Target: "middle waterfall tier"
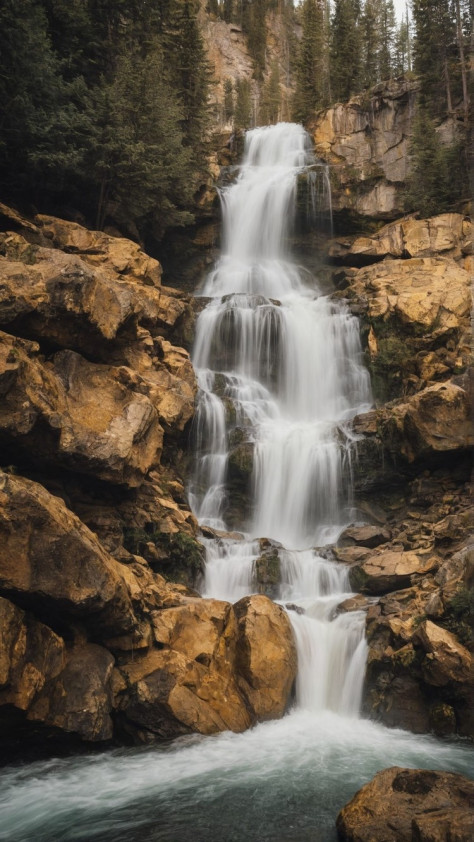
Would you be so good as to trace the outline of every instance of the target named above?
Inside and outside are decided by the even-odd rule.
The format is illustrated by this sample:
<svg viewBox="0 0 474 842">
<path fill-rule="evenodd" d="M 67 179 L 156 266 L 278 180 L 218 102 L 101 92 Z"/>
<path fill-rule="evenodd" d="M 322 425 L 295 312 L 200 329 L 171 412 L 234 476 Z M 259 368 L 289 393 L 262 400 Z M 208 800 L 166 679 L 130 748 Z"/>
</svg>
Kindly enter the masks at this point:
<svg viewBox="0 0 474 842">
<path fill-rule="evenodd" d="M 295 550 L 333 541 L 349 518 L 352 438 L 349 420 L 371 406 L 370 378 L 362 363 L 358 324 L 345 305 L 322 294 L 315 278 L 292 261 L 285 244 L 292 222 L 297 180 L 307 171 L 314 173 L 315 160 L 306 134 L 300 125 L 281 124 L 247 133 L 245 159 L 236 183 L 222 190 L 225 251 L 203 287 L 202 295 L 211 298 L 197 320 L 193 361 L 198 377 L 200 392 L 194 426 L 195 469 L 190 488 L 191 505 L 201 523 L 221 530 L 238 529 L 257 537 L 270 537 Z"/>
</svg>

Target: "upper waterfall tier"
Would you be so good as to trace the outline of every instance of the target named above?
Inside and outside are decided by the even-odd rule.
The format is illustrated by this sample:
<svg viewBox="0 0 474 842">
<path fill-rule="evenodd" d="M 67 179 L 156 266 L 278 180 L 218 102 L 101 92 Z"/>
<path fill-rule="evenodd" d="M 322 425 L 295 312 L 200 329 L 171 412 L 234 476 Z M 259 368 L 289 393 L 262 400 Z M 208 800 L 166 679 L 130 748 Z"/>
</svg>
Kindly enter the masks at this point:
<svg viewBox="0 0 474 842">
<path fill-rule="evenodd" d="M 312 176 L 317 165 L 306 131 L 299 125 L 284 123 L 247 132 L 244 160 L 236 182 L 221 191 L 224 232 L 224 253 L 203 285 L 202 294 L 212 299 L 197 320 L 193 363 L 198 373 L 200 393 L 195 422 L 196 467 L 190 490 L 190 501 L 200 522 L 222 529 L 227 527 L 229 502 L 228 473 L 229 458 L 236 441 L 252 452 L 253 467 L 247 492 L 252 498 L 252 516 L 233 517 L 232 526 L 283 542 L 289 548 L 303 548 L 328 539 L 342 527 L 350 495 L 350 436 L 347 421 L 371 403 L 369 376 L 362 365 L 358 325 L 345 306 L 322 295 L 316 279 L 292 261 L 287 244 L 293 221 L 298 178 L 307 173 L 312 190 L 319 184 Z M 325 169 L 324 196 L 328 193 L 329 183 Z M 310 205 L 321 207 L 321 201 L 313 197 Z"/>
</svg>

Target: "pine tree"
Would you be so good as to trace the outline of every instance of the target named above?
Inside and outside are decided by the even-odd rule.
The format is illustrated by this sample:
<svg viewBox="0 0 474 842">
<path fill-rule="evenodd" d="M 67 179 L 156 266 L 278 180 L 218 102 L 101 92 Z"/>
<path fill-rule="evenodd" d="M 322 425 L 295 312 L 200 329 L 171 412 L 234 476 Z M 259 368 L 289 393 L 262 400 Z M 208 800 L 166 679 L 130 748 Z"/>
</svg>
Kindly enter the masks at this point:
<svg viewBox="0 0 474 842">
<path fill-rule="evenodd" d="M 401 75 L 407 72 L 411 71 L 410 26 L 410 21 L 407 12 L 400 22 L 395 36 L 394 53 L 394 75 Z"/>
<path fill-rule="evenodd" d="M 381 0 L 380 7 L 380 33 L 379 56 L 379 73 L 381 81 L 391 78 L 393 69 L 393 59 L 395 35 L 396 24 L 393 0 Z"/>
<path fill-rule="evenodd" d="M 379 81 L 379 58 L 380 32 L 379 28 L 380 0 L 366 0 L 361 18 L 361 39 L 363 48 L 362 57 L 362 81 L 365 88 L 371 87 Z"/>
<path fill-rule="evenodd" d="M 418 109 L 413 122 L 413 132 L 409 148 L 410 164 L 410 169 L 406 184 L 405 197 L 405 206 L 408 211 L 418 210 L 423 217 L 429 217 L 446 209 L 449 195 L 446 157 L 442 148 L 432 120 L 424 107 Z"/>
<path fill-rule="evenodd" d="M 146 58 L 128 52 L 119 57 L 113 81 L 96 89 L 91 98 L 91 111 L 101 117 L 89 151 L 88 172 L 93 184 L 99 184 L 97 199 L 97 227 L 103 227 L 108 213 L 113 206 L 115 217 L 133 220 L 143 234 L 150 233 L 157 239 L 161 238 L 166 228 L 192 221 L 192 217 L 184 208 L 191 201 L 192 187 L 189 172 L 192 150 L 184 147 L 181 129 L 182 110 L 176 96 L 164 80 L 165 74 L 161 47 L 158 42 Z"/>
<path fill-rule="evenodd" d="M 276 59 L 272 64 L 270 75 L 263 89 L 262 103 L 260 117 L 260 121 L 265 124 L 273 124 L 278 121 L 281 104 L 280 75 L 278 63 Z"/>
<path fill-rule="evenodd" d="M 296 86 L 293 107 L 293 115 L 295 120 L 304 123 L 312 112 L 326 104 L 323 93 L 324 87 L 324 70 L 323 66 L 324 48 L 324 37 L 325 33 L 323 9 L 320 0 L 304 0 L 302 7 L 302 36 L 299 48 L 296 69 Z"/>
<path fill-rule="evenodd" d="M 251 93 L 250 82 L 246 79 L 242 78 L 237 80 L 236 85 L 236 99 L 234 123 L 236 129 L 244 130 L 250 127 L 251 120 L 252 107 L 251 102 Z"/>
<path fill-rule="evenodd" d="M 414 68 L 421 76 L 421 95 L 423 103 L 429 110 L 432 115 L 441 114 L 445 109 L 452 110 L 452 71 L 449 52 L 450 46 L 455 40 L 455 23 L 449 8 L 449 0 L 413 0 L 412 7 L 416 33 L 414 48 Z"/>
<path fill-rule="evenodd" d="M 265 18 L 266 10 L 266 0 L 253 0 L 253 4 L 249 7 L 246 27 L 248 44 L 248 49 L 254 63 L 254 74 L 257 81 L 262 81 L 265 69 L 266 49 L 266 22 Z"/>
<path fill-rule="evenodd" d="M 331 31 L 331 43 L 330 64 L 333 99 L 344 101 L 349 100 L 351 95 L 358 92 L 362 86 L 361 75 L 361 59 L 360 4 L 359 0 L 335 0 Z"/>
<path fill-rule="evenodd" d="M 230 122 L 234 114 L 234 92 L 233 87 L 232 80 L 227 77 L 224 81 L 224 119 L 226 123 Z"/>
</svg>

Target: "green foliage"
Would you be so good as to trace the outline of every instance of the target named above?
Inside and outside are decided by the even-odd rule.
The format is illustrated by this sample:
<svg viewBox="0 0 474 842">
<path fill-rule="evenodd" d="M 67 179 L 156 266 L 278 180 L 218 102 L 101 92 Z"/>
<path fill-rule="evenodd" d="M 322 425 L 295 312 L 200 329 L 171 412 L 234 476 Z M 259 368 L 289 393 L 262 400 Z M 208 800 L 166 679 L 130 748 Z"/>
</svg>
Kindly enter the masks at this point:
<svg viewBox="0 0 474 842">
<path fill-rule="evenodd" d="M 303 0 L 301 17 L 302 25 L 302 36 L 299 48 L 296 69 L 296 87 L 293 105 L 293 115 L 295 120 L 304 123 L 313 112 L 324 105 L 328 104 L 328 77 L 326 33 L 323 8 L 317 0 Z"/>
<path fill-rule="evenodd" d="M 140 555 L 148 560 L 153 569 L 158 572 L 170 581 L 193 585 L 201 574 L 204 560 L 203 546 L 194 538 L 186 533 L 178 532 L 173 534 L 161 532 L 154 528 L 149 530 L 144 528 L 125 528 L 123 532 L 123 541 L 125 549 L 135 555 Z M 150 546 L 156 548 L 157 552 L 150 553 Z"/>
<path fill-rule="evenodd" d="M 113 204 L 117 218 L 131 217 L 143 233 L 150 233 L 159 240 L 166 228 L 191 222 L 193 217 L 182 206 L 191 203 L 191 182 L 187 176 L 192 150 L 184 146 L 181 126 L 183 109 L 177 98 L 163 80 L 165 73 L 161 49 L 158 44 L 144 59 L 138 53 L 132 54 L 128 52 L 118 58 L 112 81 L 95 89 L 90 101 L 91 111 L 100 117 L 92 147 L 88 152 L 89 173 L 100 187 L 97 216 L 97 227 L 103 227 L 109 205 Z"/>
<path fill-rule="evenodd" d="M 449 0 L 413 0 L 412 6 L 416 32 L 416 38 L 414 46 L 414 68 L 421 76 L 421 94 L 424 107 L 428 109 L 431 116 L 441 113 L 448 101 L 451 109 L 451 87 L 450 72 L 452 63 L 449 54 L 449 47 L 455 38 L 455 25 L 450 12 L 450 5 Z"/>
<path fill-rule="evenodd" d="M 470 645 L 474 637 L 474 589 L 462 586 L 450 601 L 446 607 L 446 611 L 442 624 L 450 631 L 455 634 L 464 645 Z"/>
<path fill-rule="evenodd" d="M 260 116 L 260 122 L 264 124 L 275 124 L 279 118 L 281 103 L 280 76 L 278 62 L 274 61 L 272 66 L 270 75 L 263 88 L 261 109 Z"/>
<path fill-rule="evenodd" d="M 232 80 L 228 78 L 224 80 L 224 118 L 225 122 L 231 121 L 234 114 L 234 91 L 233 87 Z"/>
<path fill-rule="evenodd" d="M 89 224 L 105 225 L 108 221 L 146 237 L 161 238 L 166 228 L 192 221 L 193 196 L 205 164 L 208 120 L 209 70 L 197 21 L 197 2 L 188 0 L 80 0 L 22 0 L 20 15 L 16 0 L 6 0 L 0 7 L 0 95 L 2 106 L 0 121 L 0 177 L 4 190 L 4 198 L 18 204 L 33 202 L 46 211 L 58 212 L 70 206 L 86 215 Z"/>
<path fill-rule="evenodd" d="M 362 83 L 361 50 L 362 44 L 360 24 L 361 8 L 359 0 L 335 0 L 331 31 L 331 51 L 330 55 L 331 83 L 333 100 L 340 101 L 347 101 L 354 94 L 360 91 Z"/>
<path fill-rule="evenodd" d="M 410 159 L 410 172 L 406 182 L 405 199 L 405 206 L 408 211 L 416 210 L 425 217 L 449 210 L 462 196 L 464 191 L 468 191 L 466 143 L 461 142 L 449 147 L 443 147 L 435 130 L 435 126 L 426 109 L 420 106 L 413 122 L 413 133 L 409 149 Z"/>
<path fill-rule="evenodd" d="M 372 384 L 375 397 L 385 402 L 400 396 L 403 378 L 410 366 L 410 361 L 413 356 L 413 352 L 407 340 L 394 335 L 383 336 L 377 328 L 378 344 L 378 351 L 375 357 L 368 361 L 372 377 Z"/>
<path fill-rule="evenodd" d="M 246 129 L 250 126 L 252 109 L 250 82 L 246 79 L 238 79 L 236 83 L 236 99 L 234 123 L 236 129 Z"/>
</svg>

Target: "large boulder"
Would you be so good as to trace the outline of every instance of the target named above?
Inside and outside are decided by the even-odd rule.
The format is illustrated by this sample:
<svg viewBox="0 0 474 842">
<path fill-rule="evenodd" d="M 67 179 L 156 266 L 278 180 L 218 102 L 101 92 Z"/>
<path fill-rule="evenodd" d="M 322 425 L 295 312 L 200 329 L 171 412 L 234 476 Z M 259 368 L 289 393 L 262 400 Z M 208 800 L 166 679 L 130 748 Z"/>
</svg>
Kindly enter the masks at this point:
<svg viewBox="0 0 474 842">
<path fill-rule="evenodd" d="M 35 222 L 41 230 L 42 235 L 52 242 L 55 248 L 60 249 L 67 253 L 80 254 L 85 261 L 95 266 L 104 266 L 121 276 L 127 276 L 145 285 L 160 287 L 162 271 L 159 262 L 142 251 L 138 244 L 128 239 L 109 235 L 101 231 L 90 230 L 76 223 L 50 216 L 39 214 L 35 218 Z"/>
<path fill-rule="evenodd" d="M 121 727 L 136 739 L 147 741 L 158 736 L 168 738 L 193 731 L 210 734 L 223 730 L 241 731 L 258 721 L 282 716 L 287 706 L 296 671 L 295 643 L 290 623 L 285 612 L 264 596 L 253 596 L 242 600 L 233 607 L 227 603 L 214 600 L 188 600 L 186 604 L 155 613 L 153 621 L 155 641 L 161 648 L 119 664 L 115 683 Z"/>
<path fill-rule="evenodd" d="M 339 839 L 351 842 L 421 842 L 471 842 L 474 831 L 474 820 L 472 810 L 474 795 L 474 783 L 461 775 L 453 773 L 394 767 L 378 772 L 373 780 L 364 786 L 340 812 L 336 822 Z"/>
<path fill-rule="evenodd" d="M 424 219 L 416 219 L 410 216 L 385 225 L 375 234 L 345 238 L 336 238 L 329 247 L 329 256 L 337 260 L 341 260 L 353 266 L 376 262 L 387 257 L 400 258 L 432 257 L 439 254 L 464 261 L 463 268 L 469 269 L 464 259 L 470 252 L 472 245 L 472 226 L 470 220 L 460 214 L 448 213 Z"/>
<path fill-rule="evenodd" d="M 379 324 L 393 320 L 398 327 L 403 327 L 409 335 L 429 334 L 432 340 L 452 335 L 464 327 L 470 311 L 470 274 L 450 259 L 435 257 L 417 257 L 409 260 L 397 260 L 387 259 L 378 264 L 360 268 L 350 282 L 350 295 L 366 302 L 366 317 L 373 326 L 376 336 L 379 332 Z"/>
<path fill-rule="evenodd" d="M 48 680 L 54 679 L 62 670 L 66 661 L 66 647 L 62 638 L 45 625 L 7 599 L 0 596 L 0 706 L 10 705 L 22 711 L 27 711 L 32 702 Z"/>
<path fill-rule="evenodd" d="M 378 432 L 385 446 L 390 452 L 401 456 L 409 462 L 441 453 L 467 452 L 474 442 L 469 396 L 463 387 L 451 381 L 430 386 L 412 397 L 407 401 L 380 411 L 378 419 Z"/>
<path fill-rule="evenodd" d="M 425 574 L 436 569 L 439 565 L 440 561 L 436 556 L 398 550 L 387 549 L 373 554 L 359 564 L 354 565 L 351 569 L 349 575 L 352 588 L 363 593 L 374 594 L 381 594 L 400 589 L 405 587 Z"/>
<path fill-rule="evenodd" d="M 239 684 L 255 713 L 259 721 L 282 716 L 288 703 L 290 693 L 296 674 L 297 663 L 295 642 L 290 621 L 284 609 L 262 595 L 247 596 L 237 602 L 234 608 L 238 623 L 237 666 Z"/>
<path fill-rule="evenodd" d="M 111 680 L 114 662 L 114 658 L 111 653 L 101 646 L 93 644 L 81 644 L 68 651 L 66 664 L 60 674 L 47 681 L 28 710 L 27 719 L 64 732 L 72 733 L 90 742 L 105 741 L 113 737 L 113 724 L 111 716 Z"/>
<path fill-rule="evenodd" d="M 91 363 L 72 351 L 61 351 L 54 356 L 53 363 L 45 363 L 38 354 L 38 346 L 0 333 L 0 387 L 3 397 L 0 419 L 0 439 L 16 443 L 36 460 L 55 461 L 65 467 L 113 482 L 134 487 L 140 484 L 148 470 L 159 462 L 163 438 L 158 411 L 153 402 L 154 392 L 152 387 L 146 388 L 139 376 L 124 367 L 119 368 Z"/>
<path fill-rule="evenodd" d="M 0 561 L 0 587 L 3 594 L 33 609 L 35 613 L 52 624 L 79 621 L 94 634 L 117 634 L 129 632 L 136 623 L 130 592 L 132 573 L 112 558 L 103 548 L 94 534 L 67 508 L 62 500 L 48 493 L 41 485 L 20 477 L 0 472 L 0 533 L 2 544 L 2 553 Z"/>
</svg>

